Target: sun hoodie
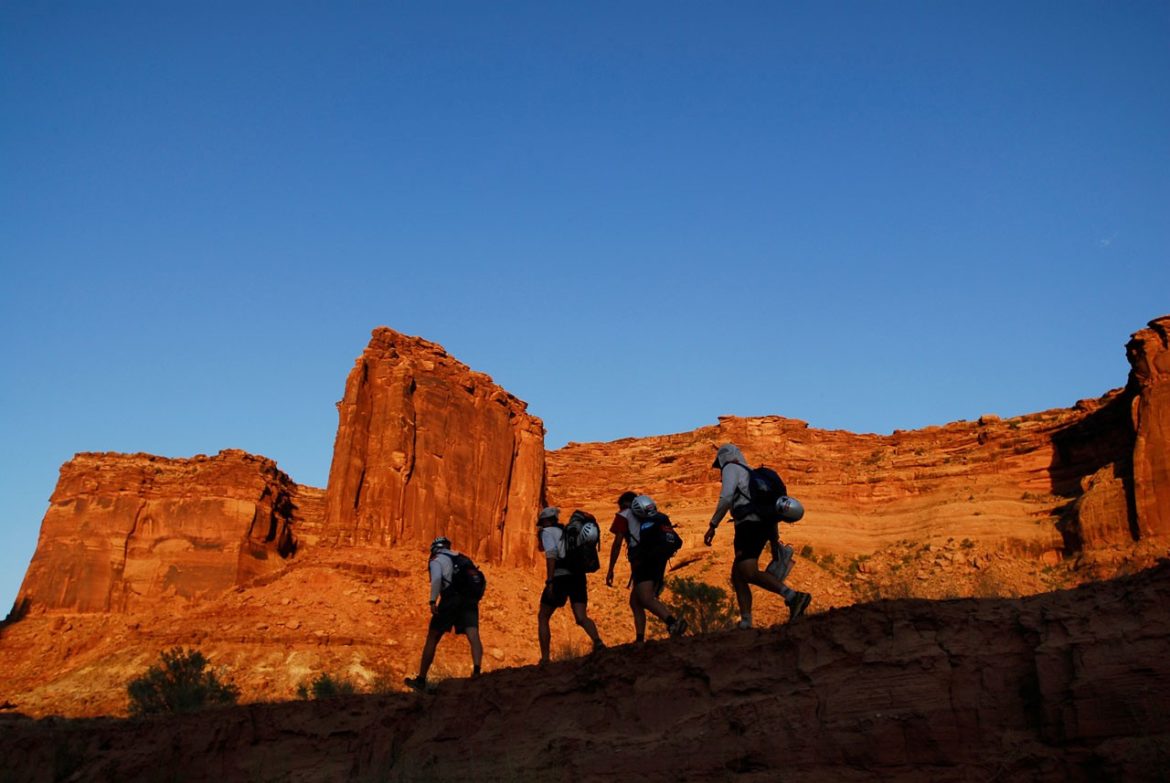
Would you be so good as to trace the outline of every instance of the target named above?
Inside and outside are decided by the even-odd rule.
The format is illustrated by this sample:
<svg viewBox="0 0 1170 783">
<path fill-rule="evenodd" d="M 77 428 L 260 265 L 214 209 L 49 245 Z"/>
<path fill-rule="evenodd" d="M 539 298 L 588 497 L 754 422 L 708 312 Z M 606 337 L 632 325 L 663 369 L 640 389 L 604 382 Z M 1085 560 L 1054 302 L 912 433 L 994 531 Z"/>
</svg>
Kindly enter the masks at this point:
<svg viewBox="0 0 1170 783">
<path fill-rule="evenodd" d="M 732 508 L 737 497 L 745 499 L 749 498 L 749 473 L 750 467 L 739 448 L 733 444 L 728 443 L 719 447 L 712 467 L 720 468 L 722 475 L 722 486 L 717 506 L 710 522 L 711 527 L 717 527 Z M 753 514 L 744 514 L 742 519 L 734 519 L 733 513 L 733 521 L 737 524 L 745 519 L 758 519 Z"/>
</svg>

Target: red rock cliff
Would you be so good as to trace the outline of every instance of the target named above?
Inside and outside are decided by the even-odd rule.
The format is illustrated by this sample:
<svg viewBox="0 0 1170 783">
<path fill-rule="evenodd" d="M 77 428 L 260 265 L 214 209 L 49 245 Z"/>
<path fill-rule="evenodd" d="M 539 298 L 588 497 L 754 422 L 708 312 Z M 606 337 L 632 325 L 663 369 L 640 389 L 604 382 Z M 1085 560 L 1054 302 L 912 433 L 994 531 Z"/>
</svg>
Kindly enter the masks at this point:
<svg viewBox="0 0 1170 783">
<path fill-rule="evenodd" d="M 1136 333 L 1126 348 L 1132 365 L 1130 388 L 1135 394 L 1132 411 L 1136 439 L 1133 457 L 1134 495 L 1135 514 L 1140 535 L 1170 536 L 1170 316 L 1165 316 L 1150 322 L 1149 327 Z"/>
<path fill-rule="evenodd" d="M 327 490 L 325 539 L 342 544 L 389 546 L 401 541 L 426 542 L 440 534 L 452 538 L 455 547 L 478 559 L 513 564 L 532 563 L 535 551 L 532 525 L 542 500 L 544 471 L 543 424 L 526 412 L 526 404 L 494 384 L 488 376 L 471 370 L 433 343 L 380 327 L 348 376 L 344 398 L 338 405 L 339 423 Z"/>
<path fill-rule="evenodd" d="M 804 422 L 775 416 L 755 418 L 720 417 L 719 425 L 679 434 L 592 444 L 571 444 L 548 455 L 549 498 L 552 503 L 612 514 L 614 498 L 626 488 L 647 492 L 697 536 L 704 530 L 719 492 L 719 475 L 709 467 L 716 447 L 723 442 L 738 443 L 751 463 L 775 467 L 809 511 L 804 522 L 789 531 L 797 543 L 849 554 L 869 552 L 903 539 L 925 541 L 968 538 L 1007 551 L 1055 562 L 1063 554 L 1114 551 L 1140 540 L 1170 535 L 1170 315 L 1136 334 L 1127 347 L 1133 368 L 1127 388 L 1063 409 L 1005 419 L 995 416 L 884 436 L 812 429 Z"/>
<path fill-rule="evenodd" d="M 17 599 L 18 606 L 83 611 L 125 611 L 141 599 L 170 594 L 192 597 L 220 591 L 280 567 L 296 546 L 293 529 L 297 508 L 299 489 L 271 460 L 236 450 L 226 450 L 213 457 L 199 456 L 189 459 L 168 459 L 145 454 L 83 453 L 64 465 L 42 525 L 36 550 Z"/>
</svg>

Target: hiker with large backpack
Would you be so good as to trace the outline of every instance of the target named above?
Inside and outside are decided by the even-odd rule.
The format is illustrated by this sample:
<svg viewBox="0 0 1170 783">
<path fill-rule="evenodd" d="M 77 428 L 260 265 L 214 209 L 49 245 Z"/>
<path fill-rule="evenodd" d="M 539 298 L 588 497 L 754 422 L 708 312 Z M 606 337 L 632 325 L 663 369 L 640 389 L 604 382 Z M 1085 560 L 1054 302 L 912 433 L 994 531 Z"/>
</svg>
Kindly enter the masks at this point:
<svg viewBox="0 0 1170 783">
<path fill-rule="evenodd" d="M 547 507 L 540 512 L 537 523 L 540 545 L 545 555 L 547 579 L 540 600 L 538 614 L 538 634 L 541 664 L 549 663 L 551 639 L 550 619 L 556 610 L 569 603 L 577 623 L 591 639 L 594 652 L 605 647 L 594 623 L 587 615 L 588 594 L 587 575 L 600 569 L 597 549 L 600 539 L 600 532 L 595 519 L 584 511 L 574 511 L 567 526 L 559 524 L 559 508 Z"/>
<path fill-rule="evenodd" d="M 792 547 L 779 543 L 778 524 L 781 520 L 793 522 L 803 516 L 803 507 L 793 498 L 788 497 L 784 483 L 774 471 L 765 467 L 751 469 L 739 448 L 733 444 L 728 443 L 719 447 L 712 467 L 720 470 L 722 482 L 720 496 L 703 541 L 707 545 L 711 545 L 719 525 L 730 510 L 735 527 L 734 556 L 731 578 L 741 615 L 740 628 L 752 628 L 752 584 L 782 596 L 789 611 L 791 621 L 805 613 L 812 595 L 789 588 L 784 581 L 792 565 Z M 766 544 L 770 546 L 773 561 L 766 570 L 759 570 L 759 558 Z"/>
<path fill-rule="evenodd" d="M 681 636 L 687 630 L 687 621 L 678 616 L 658 598 L 662 590 L 668 561 L 681 546 L 682 541 L 667 515 L 660 513 L 653 499 L 645 495 L 638 495 L 631 501 L 627 539 L 632 574 L 630 602 L 635 628 L 635 643 L 643 643 L 645 634 L 646 612 L 650 612 L 664 622 L 671 637 Z"/>
<path fill-rule="evenodd" d="M 421 691 L 426 688 L 426 678 L 440 640 L 447 631 L 454 629 L 456 633 L 466 635 L 469 642 L 473 666 L 472 678 L 480 675 L 483 648 L 478 629 L 478 606 L 486 587 L 486 578 L 470 558 L 452 549 L 450 540 L 441 536 L 432 541 L 428 568 L 430 583 L 430 597 L 429 602 L 431 617 L 417 677 L 406 678 L 405 682 L 410 688 Z"/>
</svg>

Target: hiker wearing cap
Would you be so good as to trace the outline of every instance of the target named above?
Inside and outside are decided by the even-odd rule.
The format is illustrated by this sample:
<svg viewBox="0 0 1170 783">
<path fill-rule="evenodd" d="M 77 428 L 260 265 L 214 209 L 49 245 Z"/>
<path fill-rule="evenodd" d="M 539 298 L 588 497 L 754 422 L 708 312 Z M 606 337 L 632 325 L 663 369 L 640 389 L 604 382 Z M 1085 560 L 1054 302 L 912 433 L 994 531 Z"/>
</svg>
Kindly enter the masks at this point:
<svg viewBox="0 0 1170 783">
<path fill-rule="evenodd" d="M 659 600 L 668 561 L 681 544 L 681 540 L 675 532 L 667 516 L 659 512 L 653 499 L 645 495 L 637 495 L 630 503 L 630 526 L 627 534 L 632 572 L 630 602 L 635 628 L 635 643 L 643 643 L 645 634 L 646 612 L 650 612 L 665 623 L 670 637 L 681 636 L 686 630 L 688 621 L 675 615 L 669 607 Z"/>
<path fill-rule="evenodd" d="M 483 649 L 478 630 L 478 606 L 486 585 L 486 579 L 470 558 L 452 549 L 450 540 L 441 536 L 432 541 L 428 566 L 430 582 L 429 604 L 431 617 L 417 677 L 404 680 L 407 686 L 420 691 L 426 688 L 426 678 L 440 640 L 447 631 L 454 629 L 456 633 L 465 635 L 469 643 L 473 667 L 472 678 L 480 674 Z"/>
<path fill-rule="evenodd" d="M 721 492 L 704 539 L 706 545 L 711 546 L 719 525 L 730 510 L 735 529 L 733 544 L 734 556 L 731 578 L 741 615 L 740 628 L 752 627 L 752 584 L 782 596 L 790 613 L 790 620 L 801 617 L 811 601 L 811 594 L 794 590 L 783 582 L 792 563 L 792 548 L 780 545 L 777 519 L 765 519 L 751 502 L 750 485 L 751 469 L 739 448 L 728 442 L 719 447 L 712 467 L 721 470 Z M 767 570 L 761 571 L 758 562 L 765 545 L 770 545 L 773 563 Z M 785 493 L 781 481 L 780 494 Z"/>
<path fill-rule="evenodd" d="M 546 569 L 546 583 L 540 598 L 538 614 L 538 636 L 540 648 L 540 664 L 546 664 L 550 659 L 551 632 L 550 619 L 556 610 L 569 603 L 577 624 L 584 630 L 591 640 L 595 651 L 605 647 L 600 637 L 595 624 L 587 615 L 588 593 L 586 573 L 574 571 L 565 556 L 564 529 L 559 522 L 559 507 L 546 507 L 539 513 L 537 524 L 540 545 L 545 555 Z M 593 569 L 598 565 L 594 556 Z M 597 538 L 595 534 L 593 540 L 595 545 Z"/>
<path fill-rule="evenodd" d="M 610 528 L 613 537 L 608 568 L 606 576 L 606 586 L 613 586 L 615 566 L 621 551 L 622 545 L 630 536 L 632 531 L 636 530 L 637 524 L 630 509 L 632 501 L 637 497 L 637 493 L 630 491 L 625 491 L 617 500 L 618 509 Z M 627 549 L 628 554 L 632 554 L 632 547 Z"/>
</svg>

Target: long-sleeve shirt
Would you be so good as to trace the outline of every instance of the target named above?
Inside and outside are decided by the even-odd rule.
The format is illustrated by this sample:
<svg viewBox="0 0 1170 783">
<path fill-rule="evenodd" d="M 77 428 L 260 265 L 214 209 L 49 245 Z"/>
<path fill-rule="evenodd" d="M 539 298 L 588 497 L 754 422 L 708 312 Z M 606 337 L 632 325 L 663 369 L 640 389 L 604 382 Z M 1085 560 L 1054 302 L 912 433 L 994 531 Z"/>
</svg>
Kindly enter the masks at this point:
<svg viewBox="0 0 1170 783">
<path fill-rule="evenodd" d="M 726 444 L 717 451 L 716 463 L 721 469 L 721 490 L 717 505 L 710 521 L 711 527 L 718 527 L 728 512 L 732 510 L 737 497 L 746 500 L 749 496 L 749 468 L 741 451 L 732 444 Z M 744 517 L 755 519 L 752 514 Z M 734 522 L 738 524 L 741 520 L 735 518 Z"/>
<path fill-rule="evenodd" d="M 430 602 L 436 602 L 443 590 L 450 586 L 453 575 L 453 556 L 460 553 L 450 549 L 442 550 L 431 558 L 428 567 L 431 587 L 430 592 Z"/>
</svg>

